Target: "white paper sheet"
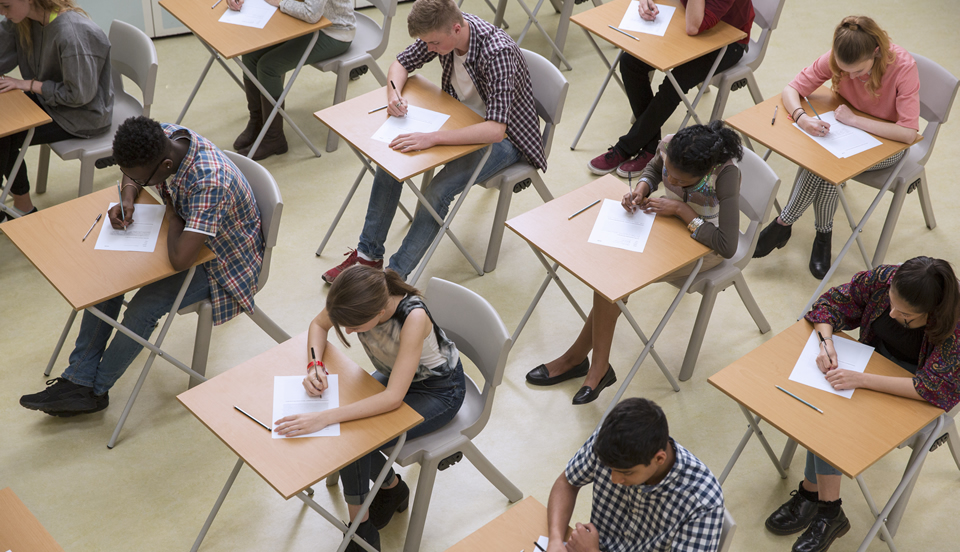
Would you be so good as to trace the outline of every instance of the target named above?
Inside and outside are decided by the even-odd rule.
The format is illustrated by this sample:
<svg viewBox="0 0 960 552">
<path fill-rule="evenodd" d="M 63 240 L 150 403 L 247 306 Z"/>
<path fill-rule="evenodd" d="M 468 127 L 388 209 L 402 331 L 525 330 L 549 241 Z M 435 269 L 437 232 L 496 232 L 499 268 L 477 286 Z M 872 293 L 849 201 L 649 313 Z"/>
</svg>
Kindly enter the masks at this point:
<svg viewBox="0 0 960 552">
<path fill-rule="evenodd" d="M 624 209 L 619 201 L 606 199 L 602 202 L 600 212 L 588 240 L 589 243 L 608 246 L 636 252 L 643 252 L 656 216 L 655 213 L 645 213 L 638 209 L 635 213 L 631 213 Z"/>
<path fill-rule="evenodd" d="M 634 31 L 659 36 L 664 36 L 675 11 L 676 7 L 657 4 L 659 12 L 654 21 L 647 21 L 641 18 L 639 14 L 639 0 L 632 0 L 625 13 L 619 25 L 620 29 L 626 31 Z"/>
<path fill-rule="evenodd" d="M 816 358 L 820 351 L 820 341 L 814 329 L 805 345 L 789 378 L 790 380 L 846 398 L 851 398 L 854 393 L 854 389 L 839 391 L 834 389 L 817 366 Z M 839 368 L 863 373 L 873 352 L 874 348 L 856 341 L 839 337 L 834 337 L 833 342 L 837 355 Z"/>
<path fill-rule="evenodd" d="M 835 112 L 831 111 L 820 115 L 821 120 L 829 124 L 830 128 L 825 136 L 814 136 L 802 131 L 809 137 L 826 149 L 837 158 L 846 158 L 881 145 L 882 143 L 870 134 L 860 129 L 838 122 L 835 118 Z M 798 125 L 794 123 L 795 127 L 799 129 Z"/>
<path fill-rule="evenodd" d="M 263 29 L 278 8 L 269 4 L 263 0 L 244 0 L 241 10 L 238 11 L 227 9 L 218 21 L 225 23 L 256 28 Z"/>
<path fill-rule="evenodd" d="M 337 375 L 327 375 L 328 387 L 324 392 L 322 398 L 312 397 L 307 394 L 302 385 L 303 376 L 274 376 L 274 389 L 272 435 L 273 439 L 280 439 L 287 438 L 276 433 L 276 421 L 284 417 L 296 414 L 319 412 L 339 407 L 339 387 Z M 289 438 L 332 436 L 340 436 L 340 423 L 329 425 L 320 431 Z"/>
<path fill-rule="evenodd" d="M 540 536 L 536 542 L 536 543 L 541 548 L 534 547 L 534 552 L 539 552 L 540 548 L 544 550 L 546 550 L 548 546 L 549 542 L 549 536 Z M 564 542 L 564 546 L 568 543 Z"/>
<path fill-rule="evenodd" d="M 449 118 L 449 115 L 414 106 L 408 105 L 407 115 L 403 117 L 394 117 L 390 116 L 371 138 L 386 143 L 392 142 L 400 134 L 435 132 L 441 128 Z"/>
<path fill-rule="evenodd" d="M 165 205 L 150 205 L 138 204 L 133 215 L 134 222 L 124 230 L 115 230 L 110 224 L 109 220 L 104 220 L 95 246 L 96 250 L 151 252 L 155 250 L 165 211 Z M 109 209 L 117 204 L 110 203 Z"/>
</svg>

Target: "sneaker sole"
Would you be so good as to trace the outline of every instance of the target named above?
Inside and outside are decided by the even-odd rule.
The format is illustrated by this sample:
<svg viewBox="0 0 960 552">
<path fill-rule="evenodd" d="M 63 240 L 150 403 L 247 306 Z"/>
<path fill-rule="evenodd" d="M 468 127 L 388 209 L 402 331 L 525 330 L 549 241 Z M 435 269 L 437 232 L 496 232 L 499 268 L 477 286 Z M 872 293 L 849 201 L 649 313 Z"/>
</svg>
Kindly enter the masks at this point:
<svg viewBox="0 0 960 552">
<path fill-rule="evenodd" d="M 592 164 L 588 163 L 588 168 L 590 172 L 596 175 L 601 176 L 609 174 L 617 170 L 617 168 L 615 167 L 611 169 L 607 170 L 600 169 L 593 166 Z"/>
<path fill-rule="evenodd" d="M 616 170 L 617 175 L 623 178 L 638 178 L 642 174 L 642 170 L 640 171 L 629 171 L 631 172 L 621 170 L 619 167 Z"/>
</svg>

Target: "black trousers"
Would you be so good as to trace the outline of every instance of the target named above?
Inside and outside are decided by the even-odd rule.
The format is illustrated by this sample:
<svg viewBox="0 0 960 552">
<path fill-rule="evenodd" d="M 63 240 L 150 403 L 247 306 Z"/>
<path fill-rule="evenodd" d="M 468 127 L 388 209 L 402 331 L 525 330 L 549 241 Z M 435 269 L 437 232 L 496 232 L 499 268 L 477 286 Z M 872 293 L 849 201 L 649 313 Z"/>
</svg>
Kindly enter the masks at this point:
<svg viewBox="0 0 960 552">
<path fill-rule="evenodd" d="M 11 171 L 26 137 L 28 131 L 23 131 L 15 134 L 0 138 L 0 170 L 3 177 L 9 179 Z M 35 128 L 35 132 L 30 145 L 47 144 L 73 138 L 74 136 L 61 128 L 55 121 L 51 122 Z M 21 195 L 28 193 L 30 189 L 29 181 L 27 176 L 26 161 L 24 160 L 14 178 L 11 190 L 12 194 Z M 36 100 L 31 93 L 27 95 L 32 99 Z"/>
<path fill-rule="evenodd" d="M 669 79 L 664 78 L 655 96 L 652 90 L 649 74 L 654 68 L 628 54 L 623 54 L 619 65 L 622 77 L 633 114 L 636 119 L 628 133 L 620 137 L 616 147 L 629 156 L 634 156 L 643 150 L 654 154 L 661 137 L 661 128 L 682 101 Z M 671 71 L 684 93 L 704 80 L 719 52 L 718 50 L 678 66 Z M 745 51 L 745 44 L 734 43 L 729 46 L 717 69 L 717 73 L 731 67 L 739 61 Z"/>
</svg>

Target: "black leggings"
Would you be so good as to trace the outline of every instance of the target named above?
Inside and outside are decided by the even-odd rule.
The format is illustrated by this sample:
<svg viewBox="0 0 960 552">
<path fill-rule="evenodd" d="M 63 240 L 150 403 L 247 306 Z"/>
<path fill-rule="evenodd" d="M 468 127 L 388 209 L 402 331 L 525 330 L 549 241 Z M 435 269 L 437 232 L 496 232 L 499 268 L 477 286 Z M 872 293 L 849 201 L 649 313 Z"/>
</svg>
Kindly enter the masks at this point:
<svg viewBox="0 0 960 552">
<path fill-rule="evenodd" d="M 637 155 L 642 149 L 653 154 L 661 138 L 661 127 L 673 113 L 681 102 L 681 98 L 669 80 L 665 77 L 655 96 L 652 90 L 648 73 L 654 68 L 628 54 L 623 54 L 619 66 L 633 114 L 636 119 L 628 133 L 620 137 L 616 147 L 628 156 Z M 684 93 L 703 81 L 716 58 L 718 50 L 676 67 L 672 71 L 677 82 Z M 745 46 L 735 42 L 728 47 L 717 69 L 717 73 L 733 66 L 743 55 Z"/>
<path fill-rule="evenodd" d="M 0 168 L 3 178 L 9 179 L 11 171 L 26 137 L 28 131 L 24 131 L 0 138 Z M 61 128 L 56 122 L 51 122 L 35 128 L 35 132 L 30 145 L 47 144 L 73 138 L 74 136 Z M 27 177 L 26 160 L 20 166 L 11 188 L 11 193 L 18 195 L 28 194 L 30 188 L 29 181 Z"/>
</svg>

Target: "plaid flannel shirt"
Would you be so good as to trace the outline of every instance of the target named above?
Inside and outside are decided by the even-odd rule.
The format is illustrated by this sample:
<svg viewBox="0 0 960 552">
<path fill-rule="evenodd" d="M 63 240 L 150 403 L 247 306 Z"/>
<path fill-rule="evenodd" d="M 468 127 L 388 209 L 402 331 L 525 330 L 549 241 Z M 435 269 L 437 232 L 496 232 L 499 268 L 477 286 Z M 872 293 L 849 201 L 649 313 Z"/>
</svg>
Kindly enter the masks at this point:
<svg viewBox="0 0 960 552">
<path fill-rule="evenodd" d="M 625 486 L 611 483 L 611 470 L 600 462 L 592 448 L 598 433 L 594 433 L 567 464 L 565 475 L 570 484 L 581 487 L 593 482 L 594 491 L 591 521 L 598 529 L 601 550 L 607 552 L 694 552 L 715 552 L 719 544 L 723 519 L 723 497 L 720 485 L 707 467 L 691 453 L 671 439 L 675 452 L 675 463 L 663 480 L 655 485 Z"/>
<path fill-rule="evenodd" d="M 506 125 L 506 135 L 531 164 L 543 171 L 547 169 L 529 72 L 520 49 L 510 36 L 500 29 L 474 15 L 463 13 L 463 17 L 470 29 L 470 39 L 467 56 L 464 65 L 486 107 L 486 120 L 499 122 Z M 397 60 L 410 73 L 437 57 L 437 53 L 429 51 L 425 42 L 419 39 L 396 56 Z M 454 52 L 439 56 L 442 67 L 442 90 L 459 100 L 451 81 L 453 76 Z"/>
<path fill-rule="evenodd" d="M 246 311 L 253 312 L 264 247 L 260 224 L 260 214 L 249 184 L 242 173 L 214 144 L 189 129 L 171 124 L 161 124 L 165 133 L 170 139 L 189 137 L 190 146 L 175 176 L 158 186 L 161 197 L 170 201 L 178 214 L 186 222 L 184 230 L 208 235 L 205 244 L 215 253 L 216 258 L 204 264 L 208 277 L 214 324 L 219 325 Z"/>
</svg>

